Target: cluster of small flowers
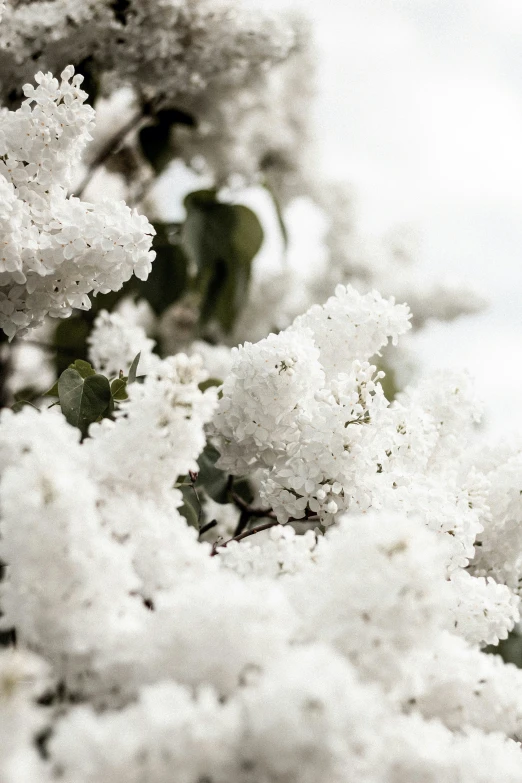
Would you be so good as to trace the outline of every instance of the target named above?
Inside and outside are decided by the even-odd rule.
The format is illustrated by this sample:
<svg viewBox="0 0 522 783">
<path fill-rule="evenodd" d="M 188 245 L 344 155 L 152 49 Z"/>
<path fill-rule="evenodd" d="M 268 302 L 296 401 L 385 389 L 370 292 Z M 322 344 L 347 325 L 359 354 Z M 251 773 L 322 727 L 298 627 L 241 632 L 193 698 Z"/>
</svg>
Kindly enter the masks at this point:
<svg viewBox="0 0 522 783">
<path fill-rule="evenodd" d="M 165 492 L 169 495 L 174 478 L 198 470 L 197 459 L 205 444 L 203 426 L 212 416 L 216 399 L 216 388 L 211 386 L 204 392 L 200 391 L 199 384 L 207 379 L 200 358 L 179 354 L 158 361 L 156 366 L 141 383 L 128 385 L 128 399 L 124 407 L 114 413 L 115 421 L 105 418 L 97 428 L 93 428 L 87 449 L 91 447 L 97 452 L 96 469 L 101 481 L 109 486 L 113 493 L 118 486 L 118 491 L 124 493 L 128 491 L 153 497 L 158 503 Z M 139 447 L 149 439 L 148 432 L 156 432 L 156 439 L 149 442 L 145 451 Z M 144 472 L 148 481 L 143 481 Z"/>
<path fill-rule="evenodd" d="M 83 655 L 90 659 L 100 647 L 99 621 L 110 632 L 113 650 L 143 630 L 138 620 L 142 602 L 131 596 L 151 593 L 153 586 L 175 578 L 177 569 L 172 563 L 185 562 L 181 550 L 197 546 L 191 532 L 181 520 L 178 509 L 182 502 L 181 492 L 173 487 L 177 477 L 197 468 L 196 459 L 204 444 L 203 424 L 212 416 L 216 395 L 214 388 L 201 393 L 197 385 L 206 378 L 197 359 L 180 355 L 164 361 L 144 382 L 129 385 L 129 396 L 114 421 L 105 420 L 91 427 L 91 437 L 81 446 L 78 432 L 53 410 L 37 411 L 33 408 L 21 417 L 6 409 L 1 415 L 2 445 L 0 449 L 2 524 L 1 560 L 17 566 L 10 569 L 1 587 L 3 622 L 16 626 L 21 642 L 41 651 L 73 679 L 84 662 Z M 163 569 L 169 529 L 177 524 L 180 529 Z M 59 624 L 52 621 L 57 599 L 61 605 Z M 29 572 L 36 588 L 28 592 L 24 586 Z M 201 550 L 199 556 L 208 559 L 208 554 Z M 26 487 L 20 498 L 20 486 Z"/>
<path fill-rule="evenodd" d="M 140 374 L 146 375 L 157 367 L 161 360 L 153 351 L 156 342 L 148 337 L 142 326 L 133 323 L 119 312 L 110 313 L 103 309 L 95 319 L 93 327 L 88 338 L 88 354 L 89 360 L 96 371 L 110 377 L 117 376 L 121 371 L 126 375 L 129 368 L 138 353 L 140 354 L 139 365 Z"/>
<path fill-rule="evenodd" d="M 292 26 L 279 14 L 259 11 L 237 0 L 132 0 L 117 4 L 109 0 L 57 0 L 50 4 L 44 0 L 22 5 L 11 0 L 7 5 L 0 35 L 0 65 L 2 92 L 5 98 L 22 73 L 28 78 L 37 67 L 60 71 L 68 61 L 78 65 L 87 59 L 102 78 L 102 87 L 111 92 L 118 84 L 131 84 L 140 95 L 168 97 L 170 104 L 188 110 L 184 103 L 226 84 L 242 84 L 268 65 L 286 58 L 294 43 Z"/>
<path fill-rule="evenodd" d="M 101 311 L 96 318 L 92 329 L 87 339 L 89 361 L 97 371 L 110 377 L 118 375 L 121 370 L 125 374 L 139 352 L 139 375 L 145 375 L 156 370 L 160 362 L 156 341 L 148 337 L 151 333 L 157 335 L 160 325 L 146 300 L 141 299 L 136 302 L 130 298 L 125 297 L 113 312 Z M 213 345 L 202 340 L 195 340 L 187 346 L 188 355 L 200 357 L 205 371 L 214 384 L 218 384 L 229 374 L 232 364 L 231 349 L 224 345 Z M 23 388 L 19 371 L 17 388 Z"/>
<path fill-rule="evenodd" d="M 478 411 L 466 378 L 438 376 L 388 405 L 370 359 L 389 338 L 395 339 L 409 327 L 406 307 L 341 287 L 324 308 L 313 308 L 284 333 L 234 351 L 219 403 L 216 389 L 199 390 L 206 376 L 197 358 L 180 355 L 159 362 L 142 383 L 133 383 L 115 418 L 92 424 L 85 442 L 56 409 L 5 411 L 0 415 L 0 558 L 8 564 L 0 589 L 3 626 L 16 628 L 19 650 L 0 653 L 0 777 L 8 783 L 38 783 L 59 778 L 77 783 L 148 781 L 239 783 L 255 780 L 294 783 L 418 783 L 419 779 L 441 783 L 518 783 L 522 777 L 522 752 L 516 740 L 522 735 L 522 672 L 479 649 L 504 637 L 518 617 L 518 598 L 512 589 L 521 572 L 520 558 L 509 553 L 502 569 L 502 530 L 516 543 L 515 522 L 520 519 L 518 455 L 504 448 L 479 458 L 472 434 Z M 258 468 L 265 500 L 283 498 L 269 490 L 275 475 L 289 497 L 279 501 L 281 518 L 311 514 L 331 524 L 323 537 L 318 529 L 298 536 L 290 525 L 212 549 L 178 513 L 183 498 L 174 481 L 195 468 L 211 417 L 227 469 L 251 473 Z M 66 703 L 59 711 L 42 706 L 58 683 L 83 704 Z M 96 328 L 117 335 L 123 324 L 104 316 Z M 226 505 L 221 524 L 229 530 L 238 520 Z M 346 444 L 348 459 L 339 475 L 331 473 Z M 477 541 L 483 551 L 470 563 Z"/>
<path fill-rule="evenodd" d="M 309 21 L 295 14 L 291 19 L 296 39 L 292 50 L 283 62 L 270 69 L 253 85 L 249 83 L 232 92 L 222 91 L 221 95 L 205 93 L 197 103 L 196 112 L 199 121 L 196 128 L 179 128 L 176 133 L 176 151 L 189 166 L 196 160 L 202 162 L 201 170 L 212 177 L 217 186 L 230 184 L 232 174 L 233 180 L 248 185 L 260 182 L 271 189 L 283 207 L 294 197 L 311 194 L 311 184 L 307 179 L 307 165 L 313 144 L 309 109 L 315 94 L 315 58 Z"/>
<path fill-rule="evenodd" d="M 370 423 L 378 430 L 378 421 L 387 407 L 375 366 L 364 360 L 376 354 L 390 339 L 394 341 L 409 328 L 407 307 L 384 300 L 374 292 L 362 296 L 350 287 L 340 286 L 323 307 L 314 306 L 285 331 L 268 337 L 254 345 L 248 343 L 232 351 L 234 365 L 223 386 L 223 394 L 214 422 L 219 439 L 221 454 L 220 465 L 229 472 L 242 473 L 257 467 L 267 471 L 261 492 L 283 523 L 290 517 L 305 517 L 306 508 L 328 521 L 358 493 L 357 503 L 366 508 L 370 503 L 360 478 L 368 474 L 368 464 L 377 455 L 366 447 L 365 440 L 374 430 L 361 425 Z"/>
<path fill-rule="evenodd" d="M 102 202 L 95 206 L 66 195 L 73 170 L 88 139 L 95 112 L 83 102 L 87 96 L 80 88 L 82 77 L 74 74 L 73 66 L 68 66 L 62 73 L 60 82 L 49 74 L 36 74 L 37 87 L 28 84 L 24 88 L 27 98 L 16 112 L 3 111 L 0 115 L 0 232 L 2 236 L 2 248 L 0 252 L 0 328 L 11 338 L 39 324 L 46 315 L 63 318 L 69 316 L 73 308 L 86 309 L 90 307 L 89 293 L 106 293 L 120 288 L 134 273 L 143 280 L 148 276 L 154 255 L 150 248 L 154 230 L 145 217 L 132 211 L 123 203 Z"/>
<path fill-rule="evenodd" d="M 233 367 L 225 381 L 214 421 L 221 456 L 219 464 L 229 472 L 241 474 L 260 468 L 260 497 L 283 524 L 290 519 L 316 519 L 324 525 L 333 524 L 339 511 L 385 508 L 410 516 L 417 515 L 428 528 L 444 536 L 451 622 L 471 643 L 499 643 L 518 620 L 518 600 L 509 586 L 465 572 L 474 556 L 474 546 L 488 519 L 490 483 L 483 473 L 461 459 L 463 451 L 472 441 L 475 424 L 481 415 L 467 375 L 438 374 L 401 394 L 391 406 L 385 398 L 376 368 L 368 362 L 390 337 L 394 342 L 409 326 L 407 309 L 374 293 L 363 296 L 353 289 L 340 286 L 323 307 L 314 306 L 283 332 L 233 350 Z"/>
<path fill-rule="evenodd" d="M 317 538 L 315 532 L 311 530 L 306 531 L 303 535 L 297 535 L 292 527 L 277 526 L 270 529 L 267 533 L 267 540 L 261 545 L 263 533 L 258 534 L 254 542 L 247 541 L 241 542 L 232 540 L 227 546 L 220 549 L 220 560 L 223 565 L 236 571 L 243 576 L 253 575 L 258 576 L 274 577 L 280 574 L 291 574 L 301 572 L 309 561 L 314 560 L 314 554 L 317 544 Z"/>
</svg>

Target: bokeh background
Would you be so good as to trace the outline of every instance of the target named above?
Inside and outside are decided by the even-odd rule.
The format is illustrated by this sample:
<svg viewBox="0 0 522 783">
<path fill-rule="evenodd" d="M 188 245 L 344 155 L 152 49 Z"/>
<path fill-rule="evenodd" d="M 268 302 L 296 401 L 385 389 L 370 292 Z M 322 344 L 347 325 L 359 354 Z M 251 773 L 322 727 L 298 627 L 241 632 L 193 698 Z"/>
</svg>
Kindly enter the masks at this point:
<svg viewBox="0 0 522 783">
<path fill-rule="evenodd" d="M 438 367 L 467 367 L 476 380 L 479 393 L 486 403 L 486 426 L 504 436 L 521 427 L 522 287 L 522 4 L 517 0 L 276 0 L 264 0 L 267 6 L 283 4 L 304 9 L 313 20 L 318 51 L 318 99 L 314 108 L 322 170 L 353 183 L 360 225 L 370 234 L 385 232 L 396 225 L 410 225 L 418 238 L 418 262 L 425 276 L 465 280 L 487 296 L 490 305 L 484 313 L 452 322 L 431 324 L 414 338 L 425 371 Z"/>
</svg>

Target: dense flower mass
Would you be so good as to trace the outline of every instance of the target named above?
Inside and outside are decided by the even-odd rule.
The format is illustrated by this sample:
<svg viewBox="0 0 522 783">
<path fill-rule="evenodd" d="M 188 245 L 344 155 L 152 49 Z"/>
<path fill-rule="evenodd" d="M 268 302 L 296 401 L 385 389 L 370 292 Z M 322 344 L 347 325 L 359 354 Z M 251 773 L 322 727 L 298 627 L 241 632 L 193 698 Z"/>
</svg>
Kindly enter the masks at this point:
<svg viewBox="0 0 522 783">
<path fill-rule="evenodd" d="M 70 65 L 63 71 L 60 82 L 49 74 L 38 73 L 36 77 L 37 87 L 27 84 L 24 89 L 27 98 L 16 112 L 3 111 L 0 115 L 0 228 L 2 239 L 0 262 L 0 327 L 10 337 L 39 324 L 46 315 L 62 318 L 69 316 L 73 308 L 89 309 L 89 295 L 117 290 L 134 273 L 143 280 L 148 276 L 154 255 L 150 249 L 153 230 L 146 218 L 132 211 L 123 203 L 104 201 L 95 206 L 66 195 L 72 173 L 90 136 L 95 112 L 84 103 L 86 95 L 80 88 L 82 79 Z"/>
<path fill-rule="evenodd" d="M 478 429 L 482 410 L 466 372 L 441 372 L 388 392 L 386 368 L 405 360 L 396 344 L 429 317 L 450 318 L 481 306 L 461 289 L 441 284 L 413 294 L 408 252 L 396 242 L 373 254 L 357 243 L 345 194 L 308 173 L 313 57 L 307 25 L 297 17 L 268 13 L 236 0 L 0 0 L 0 282 L 0 327 L 12 343 L 0 341 L 0 783 L 519 783 L 522 779 L 522 671 L 491 652 L 518 624 L 522 573 L 522 447 L 486 445 Z M 280 236 L 292 251 L 283 211 L 295 196 L 310 193 L 330 219 L 326 228 L 329 268 L 305 278 L 290 265 L 266 278 L 251 268 L 264 232 L 254 213 L 218 188 L 236 177 L 271 190 Z M 107 164 L 127 185 L 127 203 L 146 205 L 147 188 L 174 154 L 205 173 L 216 186 L 186 198 L 184 222 L 150 220 L 104 194 L 91 177 Z M 91 96 L 107 96 L 105 128 L 91 158 L 84 156 L 95 122 L 79 73 L 86 74 Z M 113 293 L 93 313 L 76 314 L 67 333 L 52 320 L 91 308 L 91 295 Z M 68 194 L 85 174 L 94 203 Z M 130 126 L 110 112 L 119 106 L 138 110 Z"/>
<path fill-rule="evenodd" d="M 284 58 L 293 44 L 292 27 L 279 15 L 264 13 L 237 0 L 135 0 L 116 2 L 110 0 L 41 0 L 29 3 L 8 0 L 0 36 L 0 66 L 2 90 L 7 95 L 20 77 L 20 68 L 29 76 L 39 67 L 60 70 L 73 55 L 75 65 L 88 61 L 102 76 L 102 87 L 111 92 L 116 83 L 129 83 L 140 91 L 160 92 L 168 100 L 200 95 L 210 86 L 242 83 L 261 67 Z"/>
<path fill-rule="evenodd" d="M 56 778 L 72 781 L 179 781 L 353 781 L 363 783 L 438 781 L 520 781 L 522 754 L 515 740 L 522 735 L 522 672 L 480 649 L 505 637 L 518 619 L 520 556 L 507 557 L 501 530 L 514 530 L 519 515 L 517 469 L 520 453 L 501 449 L 479 460 L 474 425 L 480 414 L 468 377 L 439 375 L 408 389 L 390 405 L 371 357 L 410 327 L 407 307 L 341 286 L 334 297 L 297 318 L 288 330 L 232 351 L 231 367 L 220 390 L 200 388 L 207 377 L 197 357 L 154 358 L 143 383 L 133 383 L 113 419 L 92 424 L 86 440 L 54 410 L 4 411 L 0 419 L 1 559 L 8 564 L 0 590 L 4 627 L 16 627 L 19 650 L 0 654 L 0 708 L 17 731 L 0 731 L 2 776 L 9 783 Z M 223 466 L 234 473 L 254 473 L 272 530 L 206 543 L 180 513 L 184 477 L 196 474 L 208 424 Z M 131 307 L 116 315 L 100 314 L 91 341 L 92 360 L 102 368 L 125 366 L 136 347 L 149 363 L 154 355 Z M 59 682 L 76 699 L 57 710 L 33 702 Z M 30 738 L 45 733 L 45 755 L 38 755 Z M 218 530 L 238 520 L 226 512 Z"/>
</svg>

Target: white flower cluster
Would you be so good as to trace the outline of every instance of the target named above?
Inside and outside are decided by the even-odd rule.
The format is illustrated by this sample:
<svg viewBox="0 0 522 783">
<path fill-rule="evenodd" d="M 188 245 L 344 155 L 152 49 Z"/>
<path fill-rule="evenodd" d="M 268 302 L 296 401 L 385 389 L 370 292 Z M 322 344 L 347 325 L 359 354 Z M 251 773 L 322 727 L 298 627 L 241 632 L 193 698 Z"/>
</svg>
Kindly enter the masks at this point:
<svg viewBox="0 0 522 783">
<path fill-rule="evenodd" d="M 324 307 L 314 306 L 288 329 L 252 345 L 248 343 L 233 351 L 234 361 L 232 372 L 226 377 L 215 423 L 222 454 L 220 464 L 226 470 L 238 474 L 262 467 L 265 472 L 261 495 L 284 523 L 289 517 L 303 518 L 307 509 L 329 522 L 339 510 L 348 508 L 352 501 L 366 509 L 370 504 L 370 495 L 365 483 L 369 472 L 376 469 L 375 458 L 386 460 L 384 450 L 376 449 L 374 434 L 387 407 L 375 366 L 368 362 L 390 339 L 394 341 L 409 328 L 408 307 L 384 300 L 375 292 L 362 296 L 350 287 L 339 286 Z"/>
<path fill-rule="evenodd" d="M 38 783 L 61 779 L 73 783 L 196 783 L 211 779 L 215 783 L 420 783 L 518 783 L 522 778 L 522 672 L 479 649 L 505 636 L 519 616 L 516 589 L 521 575 L 519 453 L 505 448 L 487 454 L 473 443 L 478 409 L 466 377 L 437 375 L 388 405 L 369 359 L 409 327 L 407 307 L 341 287 L 323 308 L 312 308 L 287 331 L 233 351 L 233 365 L 219 396 L 214 388 L 201 392 L 201 360 L 180 355 L 158 362 L 142 383 L 133 383 L 114 419 L 92 424 L 84 442 L 56 409 L 4 411 L 0 417 L 0 558 L 7 564 L 0 590 L 3 627 L 15 627 L 19 650 L 0 654 L 0 778 L 7 783 Z M 227 469 L 258 475 L 265 504 L 273 501 L 282 521 L 290 515 L 331 524 L 324 534 L 317 528 L 300 535 L 290 524 L 232 542 L 203 543 L 180 514 L 179 477 L 195 470 L 211 418 Z M 237 513 L 225 505 L 219 522 L 224 533 L 237 523 Z M 96 329 L 117 334 L 123 325 L 103 315 Z M 43 706 L 59 693 L 59 710 Z"/>
<path fill-rule="evenodd" d="M 194 160 L 202 162 L 202 171 L 209 174 L 218 186 L 240 181 L 244 184 L 262 183 L 270 188 L 283 206 L 296 196 L 308 195 L 312 190 L 307 174 L 312 145 L 312 124 L 310 120 L 310 107 L 315 95 L 315 57 L 309 21 L 295 14 L 290 19 L 295 36 L 293 48 L 285 60 L 267 71 L 256 82 L 240 86 L 233 92 L 223 91 L 221 95 L 205 93 L 197 102 L 195 108 L 198 124 L 195 128 L 180 127 L 176 132 L 176 152 L 190 166 Z"/>
<path fill-rule="evenodd" d="M 88 338 L 89 349 L 88 354 L 90 362 L 97 372 L 104 374 L 109 377 L 117 376 L 121 370 L 126 375 L 133 360 L 140 352 L 139 368 L 140 374 L 146 374 L 155 368 L 161 360 L 153 352 L 155 341 L 148 337 L 142 326 L 132 323 L 123 315 L 117 312 L 110 313 L 103 309 L 95 319 L 93 328 Z"/>
<path fill-rule="evenodd" d="M 60 82 L 49 74 L 36 74 L 37 87 L 28 84 L 24 88 L 27 98 L 16 112 L 3 111 L 0 115 L 0 327 L 10 338 L 39 324 L 46 315 L 63 318 L 69 316 L 73 308 L 87 309 L 91 306 L 88 294 L 118 290 L 133 273 L 144 280 L 148 276 L 154 255 L 150 248 L 154 230 L 145 217 L 132 211 L 123 203 L 103 202 L 95 206 L 66 195 L 73 170 L 88 139 L 94 116 L 93 110 L 84 103 L 86 95 L 80 88 L 82 78 L 69 66 L 63 71 Z"/>
<path fill-rule="evenodd" d="M 145 300 L 140 300 L 136 303 L 130 299 L 124 299 L 112 314 L 102 310 L 95 319 L 93 328 L 87 339 L 89 361 L 97 371 L 110 377 L 118 375 L 121 369 L 125 374 L 138 352 L 140 353 L 139 366 L 139 375 L 145 375 L 156 370 L 161 361 L 155 350 L 157 342 L 146 335 L 154 331 L 157 324 L 153 313 Z M 213 381 L 221 381 L 229 374 L 232 364 L 231 349 L 223 345 L 213 345 L 201 340 L 196 340 L 188 346 L 188 354 L 200 357 L 205 371 Z"/>
<path fill-rule="evenodd" d="M 74 680 L 85 664 L 100 654 L 99 622 L 107 629 L 104 639 L 113 650 L 137 640 L 143 628 L 138 621 L 142 608 L 140 595 L 151 597 L 152 587 L 176 579 L 177 565 L 189 556 L 179 550 L 197 546 L 177 510 L 182 502 L 181 493 L 174 487 L 177 477 L 197 468 L 196 459 L 204 444 L 203 426 L 213 413 L 216 390 L 199 391 L 198 385 L 205 377 L 198 361 L 180 355 L 164 361 L 145 381 L 129 385 L 129 398 L 120 408 L 115 422 L 107 420 L 91 426 L 91 436 L 82 447 L 78 431 L 52 410 L 39 412 L 31 408 L 21 417 L 6 409 L 1 417 L 2 443 L 0 448 L 2 527 L 0 559 L 9 565 L 6 580 L 1 585 L 3 622 L 16 626 L 20 642 L 44 653 L 65 677 Z M 30 572 L 36 588 L 28 593 L 24 585 Z M 52 620 L 57 600 L 62 607 L 58 624 Z M 171 530 L 175 538 L 168 554 L 166 532 Z M 23 542 L 29 534 L 31 541 L 27 547 Z"/>
<path fill-rule="evenodd" d="M 517 569 L 509 581 L 484 548 L 485 566 L 478 555 L 475 577 L 466 571 L 474 555 L 474 547 L 491 515 L 488 477 L 461 456 L 473 437 L 473 426 L 481 414 L 467 375 L 439 374 L 400 395 L 391 406 L 386 399 L 371 359 L 390 337 L 394 341 L 409 328 L 407 308 L 374 294 L 361 295 L 351 288 L 337 287 L 336 296 L 298 317 L 286 331 L 233 351 L 234 363 L 226 380 L 214 420 L 221 456 L 219 465 L 231 473 L 244 474 L 259 468 L 260 496 L 264 504 L 273 509 L 279 521 L 313 519 L 329 526 L 340 511 L 385 508 L 410 516 L 417 515 L 428 528 L 444 536 L 450 602 L 448 623 L 472 643 L 499 643 L 518 620 L 518 599 L 512 590 L 521 571 Z"/>
<path fill-rule="evenodd" d="M 102 81 L 102 88 L 111 92 L 118 83 L 132 85 L 140 95 L 168 97 L 169 104 L 187 110 L 184 102 L 219 86 L 240 84 L 255 76 L 256 71 L 285 58 L 293 46 L 294 36 L 291 26 L 280 14 L 259 11 L 238 0 L 126 0 L 120 3 L 109 0 L 40 0 L 26 4 L 10 0 L 7 5 L 0 34 L 0 66 L 2 93 L 6 96 L 20 77 L 21 70 L 29 78 L 37 67 L 60 71 L 68 61 L 77 64 L 88 60 Z"/>
</svg>

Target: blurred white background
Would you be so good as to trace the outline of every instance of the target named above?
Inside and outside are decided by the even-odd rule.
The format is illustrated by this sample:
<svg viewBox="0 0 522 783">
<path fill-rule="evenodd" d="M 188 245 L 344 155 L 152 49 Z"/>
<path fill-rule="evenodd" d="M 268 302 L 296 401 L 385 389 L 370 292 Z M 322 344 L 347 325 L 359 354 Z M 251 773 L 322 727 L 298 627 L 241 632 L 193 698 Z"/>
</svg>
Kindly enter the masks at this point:
<svg viewBox="0 0 522 783">
<path fill-rule="evenodd" d="M 476 379 L 479 393 L 486 402 L 488 426 L 507 434 L 515 427 L 522 429 L 522 316 L 522 0 L 281 0 L 276 3 L 304 8 L 314 21 L 320 65 L 316 114 L 323 169 L 354 184 L 358 198 L 360 223 L 367 232 L 380 232 L 398 224 L 413 224 L 421 238 L 419 262 L 427 277 L 441 276 L 465 279 L 484 292 L 491 302 L 484 315 L 463 318 L 450 324 L 432 324 L 417 339 L 425 371 L 435 367 L 467 367 Z"/>
</svg>

